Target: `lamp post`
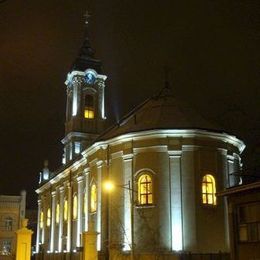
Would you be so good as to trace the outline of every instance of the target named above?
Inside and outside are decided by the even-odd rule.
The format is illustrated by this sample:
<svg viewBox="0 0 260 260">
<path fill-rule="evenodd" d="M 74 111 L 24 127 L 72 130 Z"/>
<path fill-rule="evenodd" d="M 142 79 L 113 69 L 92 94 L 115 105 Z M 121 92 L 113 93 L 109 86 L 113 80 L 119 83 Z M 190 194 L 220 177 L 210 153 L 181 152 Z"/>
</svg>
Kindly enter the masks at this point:
<svg viewBox="0 0 260 260">
<path fill-rule="evenodd" d="M 104 190 L 110 193 L 117 187 L 128 190 L 129 191 L 130 205 L 131 230 L 131 260 L 134 260 L 134 195 L 134 190 L 131 186 L 131 184 L 130 179 L 127 184 L 122 185 L 114 184 L 113 182 L 109 181 L 104 182 L 103 185 Z"/>
</svg>

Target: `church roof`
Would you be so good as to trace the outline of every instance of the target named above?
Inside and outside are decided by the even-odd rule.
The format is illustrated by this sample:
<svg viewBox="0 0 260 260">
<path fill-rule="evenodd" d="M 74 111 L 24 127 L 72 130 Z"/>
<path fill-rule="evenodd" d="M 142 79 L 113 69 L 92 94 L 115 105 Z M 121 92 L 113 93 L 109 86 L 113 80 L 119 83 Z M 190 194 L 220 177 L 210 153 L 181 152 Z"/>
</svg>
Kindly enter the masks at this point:
<svg viewBox="0 0 260 260">
<path fill-rule="evenodd" d="M 210 130 L 216 132 L 224 132 L 221 128 L 215 124 L 205 119 L 200 115 L 193 110 L 189 105 L 179 101 L 172 95 L 170 93 L 169 89 L 164 88 L 159 94 L 146 100 L 140 105 L 134 109 L 128 114 L 124 117 L 116 124 L 110 128 L 99 137 L 97 141 L 106 140 L 119 135 L 129 133 L 140 131 L 159 129 L 199 129 Z"/>
</svg>

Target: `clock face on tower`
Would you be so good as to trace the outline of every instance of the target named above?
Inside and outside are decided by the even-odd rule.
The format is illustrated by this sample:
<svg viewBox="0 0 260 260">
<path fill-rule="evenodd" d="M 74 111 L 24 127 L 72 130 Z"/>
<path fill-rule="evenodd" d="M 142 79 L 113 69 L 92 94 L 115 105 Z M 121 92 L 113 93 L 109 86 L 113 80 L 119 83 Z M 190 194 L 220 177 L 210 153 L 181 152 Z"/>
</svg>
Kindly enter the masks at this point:
<svg viewBox="0 0 260 260">
<path fill-rule="evenodd" d="M 89 84 L 94 84 L 95 80 L 96 80 L 96 78 L 93 72 L 87 72 L 85 76 L 86 83 Z"/>
</svg>

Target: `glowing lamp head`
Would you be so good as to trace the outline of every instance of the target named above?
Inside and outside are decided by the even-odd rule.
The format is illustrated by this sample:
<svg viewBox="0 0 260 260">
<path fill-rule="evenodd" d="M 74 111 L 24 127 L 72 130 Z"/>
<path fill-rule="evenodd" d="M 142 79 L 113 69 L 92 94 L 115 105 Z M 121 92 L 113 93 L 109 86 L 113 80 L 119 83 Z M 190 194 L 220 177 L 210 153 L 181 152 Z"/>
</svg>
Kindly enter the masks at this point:
<svg viewBox="0 0 260 260">
<path fill-rule="evenodd" d="M 111 181 L 107 181 L 103 183 L 103 187 L 105 191 L 110 192 L 114 189 L 115 186 L 114 183 L 111 182 Z"/>
</svg>

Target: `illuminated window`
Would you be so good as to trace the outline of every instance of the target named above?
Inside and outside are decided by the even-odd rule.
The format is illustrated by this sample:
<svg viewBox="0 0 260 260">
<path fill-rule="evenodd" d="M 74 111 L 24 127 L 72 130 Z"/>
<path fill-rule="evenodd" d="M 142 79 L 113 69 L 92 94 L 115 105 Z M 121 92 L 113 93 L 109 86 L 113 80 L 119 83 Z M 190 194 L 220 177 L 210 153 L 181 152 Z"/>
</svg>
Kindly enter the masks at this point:
<svg viewBox="0 0 260 260">
<path fill-rule="evenodd" d="M 42 230 L 44 223 L 44 215 L 42 210 L 40 213 L 40 227 Z"/>
<path fill-rule="evenodd" d="M 1 248 L 2 250 L 1 251 L 2 255 L 10 255 L 11 251 L 12 240 L 10 239 L 6 239 L 1 241 L 2 242 L 2 246 L 1 244 L 2 248 Z"/>
<path fill-rule="evenodd" d="M 94 99 L 92 95 L 86 95 L 85 98 L 85 104 L 84 113 L 84 117 L 88 119 L 93 119 L 95 117 L 94 110 Z"/>
<path fill-rule="evenodd" d="M 90 204 L 91 208 L 91 212 L 95 212 L 97 209 L 97 188 L 95 184 L 92 184 L 91 189 L 91 206 Z"/>
<path fill-rule="evenodd" d="M 213 176 L 211 175 L 206 175 L 203 177 L 202 186 L 202 200 L 203 204 L 214 205 L 216 205 L 216 189 L 215 180 Z"/>
<path fill-rule="evenodd" d="M 64 212 L 63 216 L 65 221 L 67 221 L 68 217 L 68 203 L 67 199 L 65 199 L 64 204 L 64 210 L 63 214 Z"/>
<path fill-rule="evenodd" d="M 77 199 L 77 195 L 74 195 L 73 200 L 73 219 L 77 219 L 77 211 L 78 207 L 77 202 L 78 204 Z"/>
<path fill-rule="evenodd" d="M 59 223 L 60 215 L 60 207 L 58 203 L 56 206 L 56 223 L 58 224 Z"/>
<path fill-rule="evenodd" d="M 152 183 L 152 179 L 150 175 L 146 174 L 142 174 L 138 179 L 138 201 L 140 205 L 148 205 L 153 203 Z"/>
<path fill-rule="evenodd" d="M 49 227 L 51 223 L 51 213 L 50 208 L 48 208 L 47 213 L 47 220 L 46 225 Z"/>
</svg>

